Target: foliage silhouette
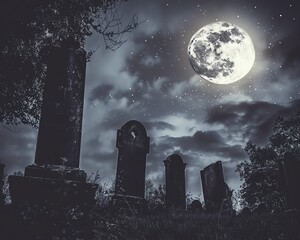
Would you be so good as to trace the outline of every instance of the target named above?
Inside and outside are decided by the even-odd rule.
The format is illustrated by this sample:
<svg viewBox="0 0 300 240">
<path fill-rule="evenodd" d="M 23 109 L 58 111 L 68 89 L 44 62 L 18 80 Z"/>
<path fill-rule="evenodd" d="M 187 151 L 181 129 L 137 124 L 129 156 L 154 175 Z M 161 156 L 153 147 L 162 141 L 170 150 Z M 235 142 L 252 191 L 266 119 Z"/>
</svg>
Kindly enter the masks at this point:
<svg viewBox="0 0 300 240">
<path fill-rule="evenodd" d="M 249 156 L 249 160 L 246 160 L 239 164 L 237 168 L 241 178 L 244 182 L 241 188 L 242 206 L 245 207 L 255 208 L 262 202 L 265 206 L 265 210 L 269 212 L 281 210 L 285 209 L 285 204 L 283 176 L 280 170 L 280 165 L 283 160 L 283 156 L 285 152 L 290 152 L 299 158 L 300 154 L 300 112 L 296 112 L 288 117 L 279 117 L 275 119 L 273 133 L 270 138 L 268 143 L 264 147 L 257 146 L 250 141 L 246 145 L 245 150 Z"/>
<path fill-rule="evenodd" d="M 0 123 L 5 124 L 27 124 L 37 127 L 40 111 L 42 95 L 43 82 L 46 70 L 45 59 L 49 50 L 53 46 L 59 47 L 63 41 L 72 38 L 83 47 L 87 37 L 96 34 L 102 36 L 107 49 L 115 50 L 121 46 L 125 41 L 123 37 L 125 33 L 130 32 L 136 28 L 138 24 L 138 18 L 135 13 L 127 24 L 122 25 L 122 18 L 119 14 L 119 9 L 123 0 L 88 0 L 84 1 L 76 0 L 45 0 L 41 1 L 35 0 L 2 0 L 0 7 L 0 27 L 2 31 L 0 46 Z M 92 54 L 94 52 L 88 52 L 88 59 Z"/>
</svg>

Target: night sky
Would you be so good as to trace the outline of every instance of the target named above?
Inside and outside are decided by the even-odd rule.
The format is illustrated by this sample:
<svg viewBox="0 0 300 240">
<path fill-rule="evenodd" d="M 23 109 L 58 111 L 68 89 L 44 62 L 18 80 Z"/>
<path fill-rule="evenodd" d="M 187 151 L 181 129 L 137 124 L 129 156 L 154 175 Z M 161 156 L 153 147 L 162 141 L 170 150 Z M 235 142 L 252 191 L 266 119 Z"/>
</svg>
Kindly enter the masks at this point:
<svg viewBox="0 0 300 240">
<path fill-rule="evenodd" d="M 148 179 L 152 179 L 156 186 L 160 183 L 164 183 L 164 165 L 162 161 L 169 155 L 175 152 L 180 153 L 187 165 L 186 172 L 186 190 L 195 194 L 202 193 L 199 171 L 209 164 L 219 160 L 223 161 L 223 168 L 226 181 L 231 188 L 237 189 L 241 183 L 238 175 L 235 171 L 237 163 L 248 158 L 243 149 L 248 139 L 259 145 L 265 145 L 272 130 L 274 118 L 279 115 L 287 116 L 300 108 L 300 4 L 295 1 L 247 0 L 171 1 L 155 0 L 151 1 L 137 0 L 125 3 L 120 10 L 125 22 L 133 13 L 138 12 L 141 23 L 135 31 L 124 36 L 128 41 L 115 52 L 106 49 L 100 36 L 93 36 L 87 40 L 86 50 L 97 49 L 87 66 L 81 157 L 81 168 L 90 174 L 99 170 L 103 183 L 111 184 L 115 179 L 117 157 L 116 140 L 117 131 L 125 122 L 134 119 L 143 123 L 151 139 L 151 148 L 147 160 L 146 174 Z M 244 78 L 237 82 L 226 85 L 218 85 L 201 79 L 191 67 L 187 53 L 187 46 L 193 34 L 205 25 L 217 21 L 228 21 L 244 29 L 252 39 L 256 54 L 254 66 Z M 34 162 L 37 131 L 27 126 L 12 127 L 3 125 L 0 129 L 0 161 L 5 163 L 7 175 L 17 170 L 24 171 L 24 167 Z"/>
</svg>

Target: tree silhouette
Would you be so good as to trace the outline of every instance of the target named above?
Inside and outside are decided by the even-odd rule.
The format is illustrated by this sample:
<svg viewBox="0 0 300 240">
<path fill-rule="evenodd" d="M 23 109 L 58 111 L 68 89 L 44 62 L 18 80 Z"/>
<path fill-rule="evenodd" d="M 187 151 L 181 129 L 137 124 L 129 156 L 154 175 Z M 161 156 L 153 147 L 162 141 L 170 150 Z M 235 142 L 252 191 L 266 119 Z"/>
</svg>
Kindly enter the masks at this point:
<svg viewBox="0 0 300 240">
<path fill-rule="evenodd" d="M 274 128 L 274 132 L 270 138 L 270 142 L 271 146 L 281 158 L 282 159 L 283 158 L 283 154 L 288 151 L 292 153 L 296 156 L 300 156 L 300 111 L 298 111 L 294 113 L 289 117 L 283 118 L 285 117 L 278 117 L 275 122 Z"/>
<path fill-rule="evenodd" d="M 278 156 L 272 147 L 268 145 L 264 147 L 260 147 L 255 145 L 249 141 L 246 146 L 245 149 L 249 157 L 250 162 L 246 160 L 239 164 L 237 169 L 243 182 L 240 192 L 242 199 L 242 206 L 246 206 L 252 208 L 256 208 L 261 202 L 266 206 L 266 210 L 270 211 L 275 210 L 279 210 L 283 208 L 284 204 L 282 191 L 280 182 L 283 180 L 280 177 L 279 160 Z"/>
<path fill-rule="evenodd" d="M 245 150 L 249 156 L 249 160 L 246 160 L 239 164 L 237 168 L 241 178 L 244 182 L 241 188 L 242 206 L 254 207 L 262 203 L 266 206 L 266 211 L 279 210 L 285 209 L 285 200 L 283 192 L 283 179 L 280 167 L 285 152 L 292 152 L 296 156 L 300 157 L 300 112 L 295 112 L 289 117 L 279 117 L 275 119 L 275 122 L 273 132 L 266 146 L 262 147 L 257 146 L 250 141 L 246 145 Z"/>
<path fill-rule="evenodd" d="M 71 0 L 67 1 L 63 0 L 3 0 L 0 4 L 0 26 L 2 31 L 0 45 L 0 123 L 5 124 L 29 124 L 36 127 L 38 122 L 40 111 L 43 82 L 45 75 L 46 67 L 44 59 L 48 52 L 50 47 L 54 46 L 58 47 L 66 39 L 73 39 L 83 47 L 87 37 L 93 34 L 98 34 L 103 37 L 107 49 L 115 50 L 125 42 L 122 35 L 135 29 L 138 24 L 138 19 L 135 13 L 126 25 L 122 25 L 122 19 L 119 13 L 119 9 L 124 0 Z M 88 52 L 88 58 L 91 56 L 92 52 Z"/>
</svg>

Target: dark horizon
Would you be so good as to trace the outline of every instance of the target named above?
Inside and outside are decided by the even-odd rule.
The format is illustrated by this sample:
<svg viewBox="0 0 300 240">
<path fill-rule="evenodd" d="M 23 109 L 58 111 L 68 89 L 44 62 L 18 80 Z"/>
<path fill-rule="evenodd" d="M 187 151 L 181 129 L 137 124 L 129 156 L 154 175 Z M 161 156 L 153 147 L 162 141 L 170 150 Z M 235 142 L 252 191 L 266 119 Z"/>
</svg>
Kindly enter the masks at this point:
<svg viewBox="0 0 300 240">
<path fill-rule="evenodd" d="M 248 139 L 261 146 L 265 145 L 272 131 L 274 119 L 278 116 L 287 116 L 300 108 L 300 70 L 299 20 L 297 16 L 300 10 L 299 3 L 292 1 L 274 3 L 270 1 L 225 1 L 217 0 L 202 3 L 198 1 L 139 1 L 135 0 L 123 4 L 120 11 L 127 16 L 137 11 L 142 24 L 134 31 L 125 36 L 128 40 L 121 48 L 114 52 L 105 49 L 103 41 L 94 35 L 86 41 L 86 50 L 97 49 L 87 65 L 80 166 L 90 174 L 99 170 L 104 182 L 110 184 L 115 180 L 117 159 L 116 139 L 117 131 L 125 122 L 134 119 L 140 121 L 145 127 L 150 138 L 150 152 L 147 158 L 146 177 L 152 179 L 156 186 L 165 181 L 163 160 L 175 152 L 180 153 L 187 164 L 186 173 L 186 192 L 192 192 L 196 195 L 202 192 L 200 172 L 204 167 L 219 160 L 223 162 L 225 180 L 231 188 L 237 189 L 241 182 L 235 170 L 237 164 L 247 158 L 244 148 Z M 242 27 L 251 36 L 256 52 L 256 58 L 253 69 L 240 81 L 227 85 L 215 85 L 200 78 L 191 67 L 187 55 L 187 46 L 192 35 L 201 27 L 214 21 L 227 21 Z M 0 161 L 6 165 L 5 174 L 20 170 L 34 162 L 36 145 L 37 131 L 28 126 L 4 126 L 0 130 Z"/>
</svg>

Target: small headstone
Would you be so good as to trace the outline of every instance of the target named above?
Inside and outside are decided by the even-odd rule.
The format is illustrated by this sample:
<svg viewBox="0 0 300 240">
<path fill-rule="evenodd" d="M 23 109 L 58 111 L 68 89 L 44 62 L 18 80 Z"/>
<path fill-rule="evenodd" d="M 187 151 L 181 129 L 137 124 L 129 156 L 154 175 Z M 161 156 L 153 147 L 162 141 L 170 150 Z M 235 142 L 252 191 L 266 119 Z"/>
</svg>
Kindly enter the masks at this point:
<svg viewBox="0 0 300 240">
<path fill-rule="evenodd" d="M 166 160 L 163 161 L 165 165 L 166 179 L 166 204 L 167 208 L 176 209 L 186 209 L 186 202 L 185 179 L 185 170 L 187 163 L 184 163 L 182 157 L 177 154 L 173 154 L 169 156 L 168 156 Z"/>
<path fill-rule="evenodd" d="M 222 165 L 222 161 L 218 161 L 206 167 L 201 171 L 200 170 L 202 184 L 203 192 L 205 203 L 205 210 L 208 212 L 217 212 L 224 209 L 228 210 L 231 206 L 231 192 L 228 187 L 224 180 Z"/>
<path fill-rule="evenodd" d="M 193 200 L 191 203 L 190 208 L 193 213 L 202 213 L 203 211 L 202 205 L 200 201 L 198 200 Z"/>
<path fill-rule="evenodd" d="M 150 139 L 147 135 L 145 127 L 139 122 L 135 120 L 131 120 L 124 124 L 117 132 L 117 139 L 116 146 L 118 149 L 118 156 L 116 180 L 115 190 L 115 194 L 113 198 L 113 206 L 121 206 L 125 208 L 138 208 L 145 204 L 146 200 L 144 199 L 145 185 L 145 179 L 146 157 L 149 152 L 150 144 Z"/>
<path fill-rule="evenodd" d="M 300 159 L 297 159 L 292 153 L 288 152 L 284 154 L 283 168 L 285 183 L 287 206 L 290 209 L 296 209 L 300 210 L 300 193 L 299 189 L 300 177 Z"/>
</svg>

